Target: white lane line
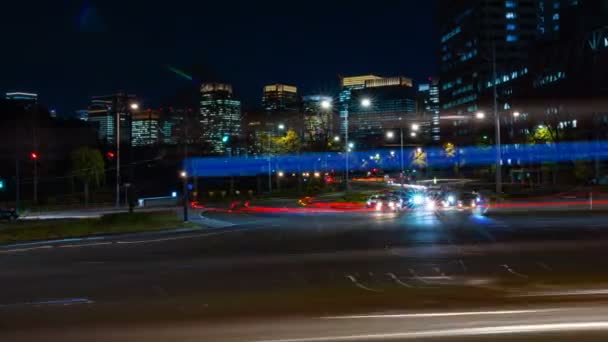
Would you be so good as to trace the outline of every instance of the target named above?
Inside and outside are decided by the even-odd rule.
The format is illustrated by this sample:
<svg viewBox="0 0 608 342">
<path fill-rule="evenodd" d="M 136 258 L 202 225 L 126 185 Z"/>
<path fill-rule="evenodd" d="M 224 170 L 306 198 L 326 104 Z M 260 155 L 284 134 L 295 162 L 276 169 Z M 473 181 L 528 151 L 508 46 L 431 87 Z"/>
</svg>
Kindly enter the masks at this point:
<svg viewBox="0 0 608 342">
<path fill-rule="evenodd" d="M 201 237 L 205 237 L 223 234 L 227 233 L 229 232 L 214 232 L 216 233 L 201 234 L 185 236 L 166 238 L 150 239 L 146 240 L 124 241 L 118 241 L 115 243 L 120 244 L 137 244 L 152 243 L 170 241 L 180 240 L 187 239 L 191 239 Z"/>
<path fill-rule="evenodd" d="M 425 284 L 428 284 L 428 282 L 422 278 L 418 276 L 414 270 L 413 269 L 409 269 L 410 272 L 415 279 Z"/>
<path fill-rule="evenodd" d="M 41 301 L 25 302 L 21 303 L 7 304 L 0 304 L 0 307 L 30 306 L 66 306 L 78 304 L 91 304 L 95 302 L 87 298 L 67 298 L 65 299 L 47 300 Z"/>
<path fill-rule="evenodd" d="M 536 292 L 525 294 L 512 295 L 512 297 L 525 297 L 562 296 L 585 296 L 604 295 L 608 295 L 608 289 L 583 289 L 581 290 L 572 290 L 554 291 Z"/>
<path fill-rule="evenodd" d="M 363 315 L 328 316 L 320 317 L 322 319 L 328 319 L 332 320 L 339 319 L 357 319 L 380 318 L 421 318 L 442 317 L 465 316 L 499 315 L 525 314 L 549 312 L 560 311 L 564 309 L 555 308 L 557 309 L 520 310 L 508 310 L 486 311 L 476 311 L 454 312 L 423 313 L 405 314 L 385 314 Z"/>
<path fill-rule="evenodd" d="M 402 281 L 393 273 L 386 273 L 387 277 L 388 276 L 398 284 L 404 287 L 405 287 L 411 288 L 414 287 Z"/>
<path fill-rule="evenodd" d="M 54 247 L 52 246 L 39 246 L 37 247 L 23 248 L 6 250 L 0 251 L 0 253 L 7 254 L 9 253 L 22 252 L 34 250 L 45 249 L 50 249 Z"/>
<path fill-rule="evenodd" d="M 429 331 L 369 334 L 334 336 L 311 337 L 282 339 L 264 340 L 258 340 L 254 342 L 312 342 L 335 341 L 360 341 L 383 340 L 394 340 L 424 338 L 450 337 L 459 336 L 475 336 L 494 335 L 517 334 L 549 332 L 582 331 L 599 331 L 608 329 L 608 321 L 598 321 L 594 322 L 566 323 L 513 325 L 467 328 L 437 330 Z"/>
<path fill-rule="evenodd" d="M 358 282 L 356 278 L 354 276 L 350 275 L 346 275 L 347 278 L 356 286 L 364 290 L 372 292 L 381 292 L 383 291 L 376 290 L 365 286 Z"/>
<path fill-rule="evenodd" d="M 510 273 L 522 278 L 528 278 L 528 276 L 517 272 L 512 269 L 506 264 L 502 265 L 501 266 Z"/>
<path fill-rule="evenodd" d="M 98 242 L 100 243 L 81 244 L 63 245 L 56 246 L 59 248 L 74 248 L 87 247 L 94 246 L 109 245 L 113 243 L 114 242 Z"/>
</svg>

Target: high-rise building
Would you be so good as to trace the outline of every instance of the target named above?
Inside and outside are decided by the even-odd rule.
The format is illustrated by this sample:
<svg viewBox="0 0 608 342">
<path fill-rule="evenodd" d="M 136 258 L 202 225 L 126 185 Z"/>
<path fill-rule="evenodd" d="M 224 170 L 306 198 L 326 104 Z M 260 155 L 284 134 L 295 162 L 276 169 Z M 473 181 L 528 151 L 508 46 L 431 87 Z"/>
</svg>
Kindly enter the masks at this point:
<svg viewBox="0 0 608 342">
<path fill-rule="evenodd" d="M 335 133 L 335 120 L 332 107 L 333 105 L 333 100 L 331 96 L 319 95 L 303 96 L 303 107 L 305 134 L 304 139 L 308 141 L 319 141 L 326 140 Z"/>
<path fill-rule="evenodd" d="M 422 83 L 418 85 L 418 110 L 422 116 L 424 116 L 430 124 L 430 137 L 433 142 L 440 142 L 440 112 L 439 89 L 439 82 L 437 78 L 429 77 L 428 79 L 428 83 Z"/>
<path fill-rule="evenodd" d="M 230 153 L 234 154 L 237 150 L 232 144 L 234 139 L 241 135 L 241 123 L 242 119 L 241 106 L 241 102 L 233 97 L 232 85 L 220 83 L 205 83 L 201 85 L 200 122 L 202 130 L 202 140 L 211 146 L 211 153 Z"/>
<path fill-rule="evenodd" d="M 339 104 L 339 116 L 341 124 L 340 127 L 340 132 L 343 136 L 346 131 L 346 119 L 349 114 L 349 108 L 351 101 L 351 93 L 353 90 L 365 88 L 366 81 L 380 80 L 382 77 L 375 75 L 366 75 L 346 77 L 341 77 L 340 81 L 341 89 L 338 100 Z"/>
<path fill-rule="evenodd" d="M 403 128 L 414 123 L 421 124 L 420 119 L 416 113 L 416 95 L 411 79 L 403 77 L 391 77 L 387 78 L 365 80 L 363 88 L 350 90 L 350 100 L 348 105 L 349 127 L 349 140 L 355 140 L 358 146 L 371 146 L 382 144 L 385 131 L 397 128 Z"/>
<path fill-rule="evenodd" d="M 299 110 L 299 99 L 297 87 L 283 84 L 272 84 L 264 87 L 262 103 L 265 110 L 268 111 L 295 111 Z"/>
<path fill-rule="evenodd" d="M 121 144 L 130 144 L 131 141 L 132 115 L 134 108 L 137 104 L 137 100 L 135 96 L 124 93 L 118 93 L 112 95 L 92 97 L 88 110 L 88 121 L 95 125 L 98 133 L 98 139 L 112 145 L 116 144 L 116 127 L 117 117 L 119 118 L 120 126 L 120 138 Z"/>
<path fill-rule="evenodd" d="M 483 95 L 491 94 L 493 83 L 501 84 L 511 82 L 528 73 L 527 64 L 530 48 L 537 39 L 537 0 L 511 0 L 501 1 L 471 0 L 455 1 L 443 0 L 439 4 L 440 40 L 440 85 L 441 110 L 443 114 L 469 115 L 481 109 L 479 104 Z M 494 61 L 496 69 L 496 80 L 493 79 Z"/>
<path fill-rule="evenodd" d="M 132 115 L 132 146 L 146 146 L 158 144 L 161 139 L 161 114 L 159 111 L 150 109 L 136 111 Z"/>
</svg>

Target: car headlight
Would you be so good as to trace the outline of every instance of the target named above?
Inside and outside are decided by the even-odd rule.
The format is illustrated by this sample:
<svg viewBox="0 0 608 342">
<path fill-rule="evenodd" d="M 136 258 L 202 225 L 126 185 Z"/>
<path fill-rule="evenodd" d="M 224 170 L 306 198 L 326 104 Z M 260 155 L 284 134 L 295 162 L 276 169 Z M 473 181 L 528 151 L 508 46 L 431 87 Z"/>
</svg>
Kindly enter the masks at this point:
<svg viewBox="0 0 608 342">
<path fill-rule="evenodd" d="M 392 202 L 392 201 L 388 203 L 388 205 L 390 208 L 394 208 L 395 206 L 395 202 Z"/>
<path fill-rule="evenodd" d="M 454 204 L 455 202 L 455 197 L 453 195 L 449 195 L 447 198 L 447 202 L 450 204 Z"/>
<path fill-rule="evenodd" d="M 412 203 L 415 205 L 420 205 L 424 203 L 424 198 L 423 196 L 419 194 L 414 194 L 412 198 Z"/>
<path fill-rule="evenodd" d="M 382 208 L 383 203 L 380 201 L 376 203 L 376 210 L 381 210 Z"/>
</svg>

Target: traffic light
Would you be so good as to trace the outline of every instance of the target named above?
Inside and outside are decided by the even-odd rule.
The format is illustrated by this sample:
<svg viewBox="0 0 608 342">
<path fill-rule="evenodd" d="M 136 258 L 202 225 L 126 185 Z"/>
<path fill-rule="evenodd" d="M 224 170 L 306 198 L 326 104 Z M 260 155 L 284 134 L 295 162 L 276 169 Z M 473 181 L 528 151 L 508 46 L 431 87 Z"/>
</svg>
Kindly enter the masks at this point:
<svg viewBox="0 0 608 342">
<path fill-rule="evenodd" d="M 39 156 L 37 152 L 31 152 L 30 154 L 30 158 L 33 160 L 37 160 Z"/>
<path fill-rule="evenodd" d="M 108 151 L 106 154 L 107 159 L 111 160 L 115 158 L 115 153 L 111 151 Z"/>
</svg>

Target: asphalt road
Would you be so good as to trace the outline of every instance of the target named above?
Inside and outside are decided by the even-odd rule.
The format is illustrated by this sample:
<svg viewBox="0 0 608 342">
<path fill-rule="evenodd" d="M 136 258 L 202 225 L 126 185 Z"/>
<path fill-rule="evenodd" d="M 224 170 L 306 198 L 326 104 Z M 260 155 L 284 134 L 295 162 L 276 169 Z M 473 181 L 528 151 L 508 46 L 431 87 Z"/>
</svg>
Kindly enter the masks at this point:
<svg viewBox="0 0 608 342">
<path fill-rule="evenodd" d="M 83 335 L 100 333 L 99 340 L 169 340 L 262 341 L 301 338 L 305 341 L 322 341 L 313 337 L 326 336 L 332 341 L 398 339 L 415 337 L 442 338 L 434 335 L 403 335 L 415 332 L 452 330 L 469 321 L 468 327 L 483 327 L 510 324 L 519 326 L 536 322 L 536 318 L 528 320 L 519 315 L 488 316 L 487 320 L 459 321 L 447 315 L 433 325 L 427 321 L 410 329 L 407 322 L 375 319 L 318 321 L 318 317 L 299 318 L 277 325 L 275 319 L 260 318 L 253 321 L 216 324 L 210 330 L 190 312 L 195 308 L 204 311 L 207 297 L 306 289 L 344 288 L 360 291 L 361 295 L 396 287 L 405 292 L 437 287 L 437 291 L 452 286 L 470 286 L 471 291 L 492 286 L 494 279 L 533 282 L 564 275 L 575 278 L 602 278 L 608 265 L 605 250 L 608 240 L 608 214 L 568 214 L 507 215 L 484 217 L 455 212 L 437 213 L 416 212 L 399 215 L 388 213 L 270 214 L 208 213 L 205 222 L 216 228 L 195 232 L 137 235 L 92 240 L 0 247 L 0 341 L 40 339 L 25 329 L 50 329 L 47 340 L 83 340 Z M 589 308 L 585 315 L 549 314 L 538 318 L 538 324 L 565 324 L 580 316 L 584 322 L 603 322 L 604 312 Z M 587 298 L 590 294 L 594 302 L 603 300 L 608 291 L 600 289 L 580 293 L 564 292 L 543 283 L 532 296 L 573 297 Z M 146 321 L 145 303 L 168 302 L 177 310 L 154 313 L 155 324 Z M 135 314 L 141 315 L 134 331 L 131 324 L 115 326 L 116 322 Z M 593 328 L 593 335 L 602 334 L 605 325 L 571 326 L 573 330 Z M 100 325 L 108 328 L 96 330 L 81 328 L 89 324 Z M 106 316 L 94 313 L 112 309 L 112 320 Z M 333 337 L 371 335 L 366 337 L 341 339 Z M 541 332 L 528 327 L 525 334 Z M 401 335 L 375 336 L 390 332 Z M 261 317 L 264 312 L 263 304 L 259 309 Z"/>
</svg>

